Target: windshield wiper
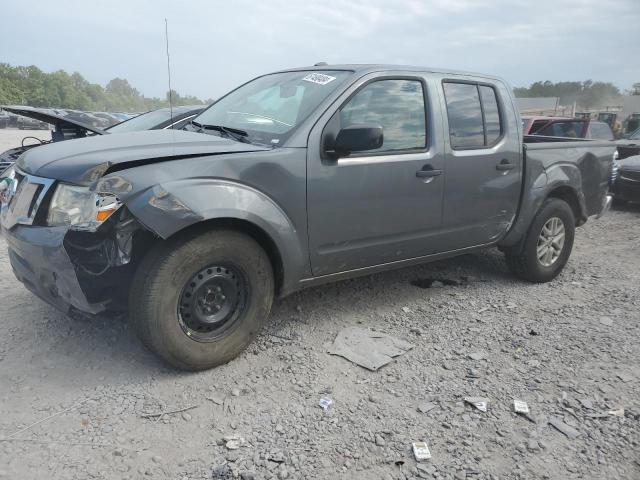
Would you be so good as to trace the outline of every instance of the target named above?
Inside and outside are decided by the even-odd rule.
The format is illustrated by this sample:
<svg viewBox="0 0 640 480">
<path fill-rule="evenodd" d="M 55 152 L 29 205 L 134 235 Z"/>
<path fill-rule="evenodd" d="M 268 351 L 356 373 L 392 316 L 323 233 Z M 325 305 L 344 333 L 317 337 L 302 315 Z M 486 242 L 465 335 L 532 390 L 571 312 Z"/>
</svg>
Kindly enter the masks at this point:
<svg viewBox="0 0 640 480">
<path fill-rule="evenodd" d="M 224 134 L 226 137 L 235 139 L 237 141 L 244 143 L 251 143 L 247 138 L 248 134 L 247 132 L 239 129 L 218 125 L 212 125 L 202 124 L 195 121 L 191 121 L 191 124 L 195 126 L 201 130 L 212 130 L 217 131 Z"/>
</svg>

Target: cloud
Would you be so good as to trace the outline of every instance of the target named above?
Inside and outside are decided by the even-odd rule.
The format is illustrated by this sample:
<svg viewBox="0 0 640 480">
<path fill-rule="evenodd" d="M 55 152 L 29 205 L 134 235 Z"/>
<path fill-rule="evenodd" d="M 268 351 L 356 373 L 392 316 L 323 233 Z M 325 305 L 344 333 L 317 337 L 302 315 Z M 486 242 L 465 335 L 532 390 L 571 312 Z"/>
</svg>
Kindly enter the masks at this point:
<svg viewBox="0 0 640 480">
<path fill-rule="evenodd" d="M 164 17 L 168 18 L 174 86 L 181 92 L 214 98 L 241 82 L 257 74 L 293 66 L 309 65 L 319 61 L 354 63 L 387 63 L 437 66 L 499 74 L 516 86 L 539 80 L 599 79 L 627 87 L 640 78 L 640 45 L 635 37 L 640 20 L 639 0 L 537 0 L 395 0 L 279 0 L 191 1 L 159 0 L 92 2 L 90 8 L 81 0 L 40 1 L 36 9 L 31 2 L 10 2 L 2 8 L 6 21 L 0 34 L 4 60 L 14 64 L 35 64 L 51 71 L 60 68 L 80 72 L 92 81 L 103 83 L 116 76 L 125 77 L 147 95 L 163 95 L 166 90 L 166 60 L 164 54 Z"/>
</svg>

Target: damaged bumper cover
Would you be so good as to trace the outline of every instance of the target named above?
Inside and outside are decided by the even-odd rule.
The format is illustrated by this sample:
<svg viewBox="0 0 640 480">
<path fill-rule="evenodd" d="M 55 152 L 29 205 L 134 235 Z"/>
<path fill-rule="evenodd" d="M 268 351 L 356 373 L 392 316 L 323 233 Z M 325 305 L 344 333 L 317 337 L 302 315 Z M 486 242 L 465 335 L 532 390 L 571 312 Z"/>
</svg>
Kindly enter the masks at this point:
<svg viewBox="0 0 640 480">
<path fill-rule="evenodd" d="M 131 258 L 133 232 L 140 227 L 133 219 L 105 233 L 72 232 L 68 227 L 50 227 L 17 225 L 9 230 L 3 228 L 2 232 L 7 242 L 10 262 L 16 278 L 41 299 L 67 313 L 71 307 L 89 314 L 97 314 L 106 310 L 120 310 L 125 308 L 126 290 L 132 273 Z"/>
<path fill-rule="evenodd" d="M 64 247 L 64 239 L 68 229 L 64 227 L 34 227 L 18 225 L 11 230 L 2 230 L 8 244 L 9 258 L 16 278 L 20 281 L 32 292 L 45 301 L 66 313 L 72 306 L 86 313 L 95 314 L 105 310 L 105 303 L 90 303 L 81 286 L 74 265 Z"/>
<path fill-rule="evenodd" d="M 98 228 L 91 231 L 66 225 L 60 226 L 47 225 L 46 217 L 56 185 L 56 181 L 12 171 L 8 188 L 4 192 L 0 215 L 3 233 L 7 240 L 9 259 L 16 277 L 31 291 L 44 300 L 67 313 L 71 307 L 86 313 L 96 314 L 108 309 L 121 309 L 126 300 L 121 293 L 130 277 L 133 235 L 142 228 L 125 207 L 121 208 Z"/>
</svg>

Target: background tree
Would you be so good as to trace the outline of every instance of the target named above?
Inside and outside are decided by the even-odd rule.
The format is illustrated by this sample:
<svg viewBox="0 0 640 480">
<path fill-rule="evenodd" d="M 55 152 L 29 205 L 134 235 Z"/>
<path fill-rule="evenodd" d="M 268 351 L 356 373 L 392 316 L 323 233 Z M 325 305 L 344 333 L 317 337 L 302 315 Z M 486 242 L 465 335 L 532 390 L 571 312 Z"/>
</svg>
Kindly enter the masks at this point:
<svg viewBox="0 0 640 480">
<path fill-rule="evenodd" d="M 125 79 L 115 78 L 109 81 L 105 87 L 89 82 L 78 71 L 70 74 L 62 70 L 49 73 L 44 72 L 35 66 L 12 66 L 6 63 L 0 63 L 0 105 L 28 105 L 38 107 L 63 108 L 91 111 L 118 111 L 141 112 L 168 105 L 168 93 L 165 99 L 144 96 Z M 178 92 L 172 91 L 174 105 L 189 105 L 206 103 L 196 97 L 189 95 L 181 96 Z"/>
</svg>

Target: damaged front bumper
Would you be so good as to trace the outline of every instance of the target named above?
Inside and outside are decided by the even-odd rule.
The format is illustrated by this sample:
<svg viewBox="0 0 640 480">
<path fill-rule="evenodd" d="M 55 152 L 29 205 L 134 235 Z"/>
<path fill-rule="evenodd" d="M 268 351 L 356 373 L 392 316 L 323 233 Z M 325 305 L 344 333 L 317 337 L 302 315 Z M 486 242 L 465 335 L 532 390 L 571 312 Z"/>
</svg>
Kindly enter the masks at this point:
<svg viewBox="0 0 640 480">
<path fill-rule="evenodd" d="M 45 301 L 65 312 L 73 308 L 88 314 L 95 314 L 108 310 L 125 310 L 127 301 L 127 294 L 134 267 L 132 259 L 133 237 L 142 228 L 124 207 L 94 231 L 78 230 L 68 226 L 46 226 L 45 218 L 55 181 L 17 173 L 17 184 L 12 183 L 9 198 L 5 197 L 0 210 L 0 220 L 2 232 L 7 242 L 10 262 L 15 275 L 28 289 Z"/>
<path fill-rule="evenodd" d="M 45 301 L 66 313 L 72 306 L 85 313 L 96 314 L 106 310 L 106 302 L 90 303 L 81 285 L 72 262 L 64 246 L 64 239 L 68 229 L 64 227 L 38 227 L 17 225 L 11 230 L 2 229 L 7 242 L 10 262 L 16 278 L 24 284 L 32 292 Z"/>
</svg>

